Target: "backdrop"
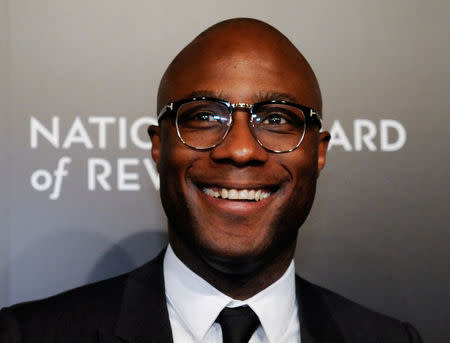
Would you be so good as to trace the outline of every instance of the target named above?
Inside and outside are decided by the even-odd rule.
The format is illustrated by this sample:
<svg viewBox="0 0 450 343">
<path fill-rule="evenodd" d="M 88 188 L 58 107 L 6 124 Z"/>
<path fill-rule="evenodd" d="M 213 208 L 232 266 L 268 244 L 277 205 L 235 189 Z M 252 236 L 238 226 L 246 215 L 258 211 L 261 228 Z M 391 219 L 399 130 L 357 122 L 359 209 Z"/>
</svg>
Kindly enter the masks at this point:
<svg viewBox="0 0 450 343">
<path fill-rule="evenodd" d="M 450 2 L 445 0 L 311 1 L 236 1 L 44 0 L 0 0 L 0 85 L 1 89 L 0 182 L 0 306 L 52 295 L 67 289 L 131 270 L 155 255 L 166 242 L 166 223 L 157 192 L 158 176 L 150 159 L 146 126 L 154 121 L 157 87 L 163 72 L 176 53 L 205 28 L 220 20 L 238 16 L 249 16 L 267 21 L 287 35 L 309 60 L 318 77 L 323 92 L 325 127 L 333 133 L 327 164 L 320 177 L 316 201 L 311 214 L 301 231 L 296 260 L 297 271 L 310 280 L 331 289 L 373 309 L 414 323 L 428 343 L 448 341 L 449 307 L 449 146 L 450 70 L 449 20 Z"/>
</svg>

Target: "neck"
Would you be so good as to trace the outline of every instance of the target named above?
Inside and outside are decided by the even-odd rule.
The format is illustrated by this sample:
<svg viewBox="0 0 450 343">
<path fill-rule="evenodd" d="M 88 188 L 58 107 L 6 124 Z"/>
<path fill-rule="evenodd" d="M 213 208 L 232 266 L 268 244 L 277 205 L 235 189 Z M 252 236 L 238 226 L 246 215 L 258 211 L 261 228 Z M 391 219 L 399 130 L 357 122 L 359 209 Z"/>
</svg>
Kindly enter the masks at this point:
<svg viewBox="0 0 450 343">
<path fill-rule="evenodd" d="M 173 238 L 169 231 L 169 241 L 174 252 L 177 256 L 188 268 L 201 277 L 218 290 L 232 298 L 238 300 L 244 300 L 249 298 L 263 290 L 279 279 L 285 272 L 289 266 L 294 255 L 296 243 L 295 240 L 280 253 L 266 256 L 256 267 L 252 266 L 241 268 L 240 273 L 224 272 L 222 268 L 216 268 L 214 263 L 210 263 L 196 251 L 182 243 L 181 241 Z"/>
</svg>

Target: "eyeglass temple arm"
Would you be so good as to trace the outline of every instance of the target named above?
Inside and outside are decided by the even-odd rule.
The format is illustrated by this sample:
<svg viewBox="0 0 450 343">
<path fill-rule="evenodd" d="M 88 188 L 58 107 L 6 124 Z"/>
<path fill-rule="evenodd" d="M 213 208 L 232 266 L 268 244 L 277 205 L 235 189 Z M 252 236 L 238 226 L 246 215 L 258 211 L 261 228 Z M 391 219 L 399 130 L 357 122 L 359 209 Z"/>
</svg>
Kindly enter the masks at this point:
<svg viewBox="0 0 450 343">
<path fill-rule="evenodd" d="M 320 129 L 321 131 L 322 129 L 322 121 L 321 114 L 315 110 L 314 109 L 310 109 L 309 114 L 310 119 L 313 119 L 314 117 L 319 121 Z"/>
<path fill-rule="evenodd" d="M 172 111 L 174 106 L 174 104 L 173 102 L 164 106 L 161 110 L 157 116 L 157 121 L 159 121 L 167 111 Z"/>
</svg>

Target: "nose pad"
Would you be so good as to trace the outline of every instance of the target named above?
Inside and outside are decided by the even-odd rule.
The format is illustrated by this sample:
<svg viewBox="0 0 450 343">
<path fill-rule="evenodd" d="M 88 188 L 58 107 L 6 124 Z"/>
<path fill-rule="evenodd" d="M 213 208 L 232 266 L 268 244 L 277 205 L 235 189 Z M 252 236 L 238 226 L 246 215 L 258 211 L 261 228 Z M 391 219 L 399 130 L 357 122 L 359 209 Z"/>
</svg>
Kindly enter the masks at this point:
<svg viewBox="0 0 450 343">
<path fill-rule="evenodd" d="M 211 151 L 211 157 L 215 160 L 224 160 L 231 161 L 235 164 L 241 165 L 249 163 L 262 163 L 267 160 L 268 154 L 266 150 L 258 143 L 251 130 L 249 119 L 250 114 L 248 112 L 236 110 L 233 114 L 233 122 L 227 135 L 221 143 Z"/>
</svg>

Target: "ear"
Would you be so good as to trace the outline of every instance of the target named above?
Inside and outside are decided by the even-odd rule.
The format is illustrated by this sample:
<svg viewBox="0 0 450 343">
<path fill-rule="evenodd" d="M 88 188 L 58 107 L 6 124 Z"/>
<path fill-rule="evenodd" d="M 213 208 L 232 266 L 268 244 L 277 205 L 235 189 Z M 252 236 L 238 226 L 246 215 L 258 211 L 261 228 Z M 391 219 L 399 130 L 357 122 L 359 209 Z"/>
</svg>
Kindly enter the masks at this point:
<svg viewBox="0 0 450 343">
<path fill-rule="evenodd" d="M 157 170 L 159 173 L 160 162 L 161 140 L 161 127 L 159 126 L 154 125 L 150 125 L 147 130 L 151 140 L 152 144 L 151 152 L 152 158 L 154 161 L 156 165 Z"/>
<path fill-rule="evenodd" d="M 324 131 L 319 133 L 319 137 L 318 156 L 318 169 L 319 173 L 324 168 L 326 161 L 326 155 L 328 147 L 329 142 L 331 137 L 329 132 L 328 131 Z"/>
</svg>

